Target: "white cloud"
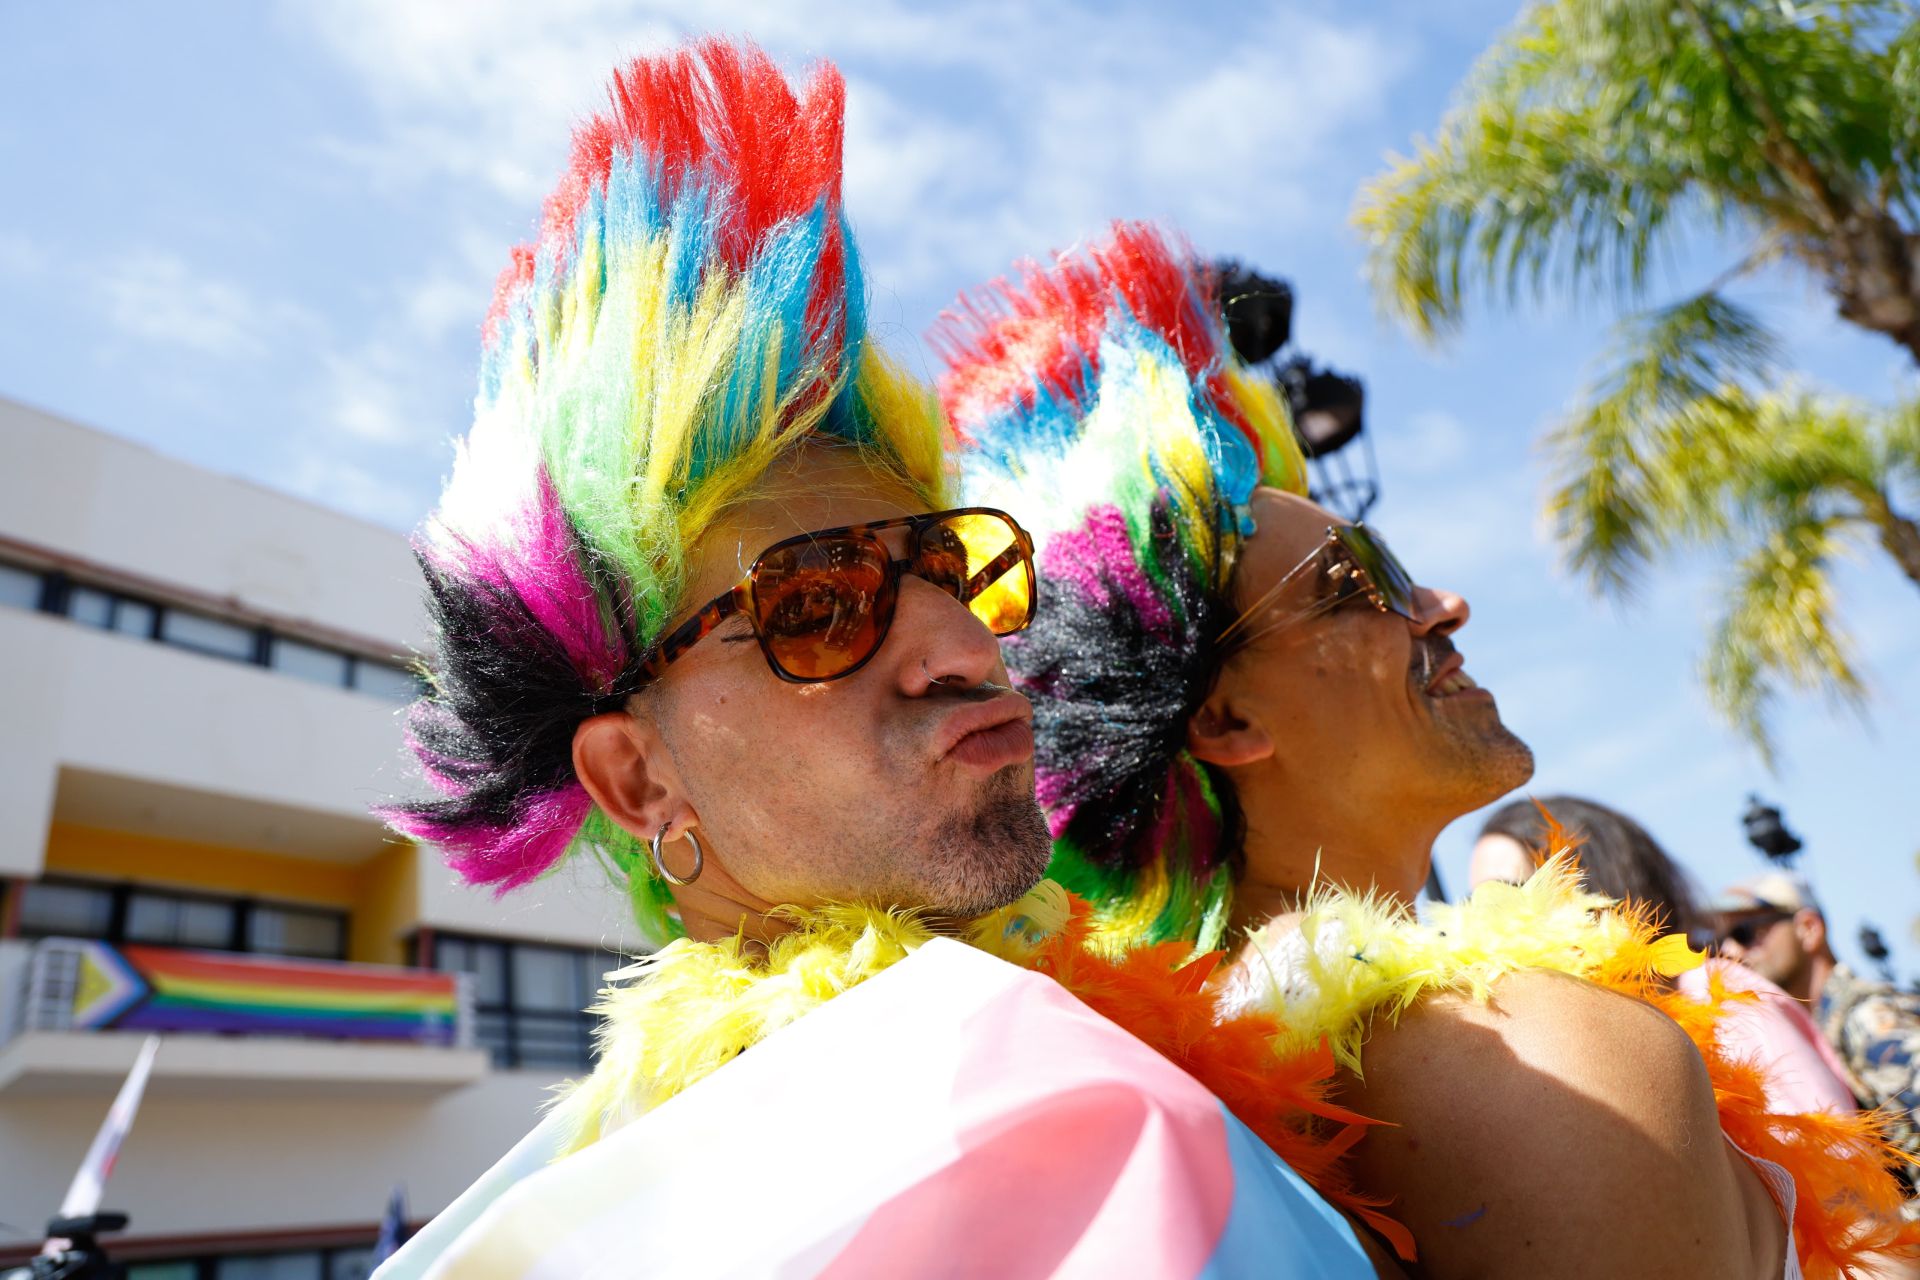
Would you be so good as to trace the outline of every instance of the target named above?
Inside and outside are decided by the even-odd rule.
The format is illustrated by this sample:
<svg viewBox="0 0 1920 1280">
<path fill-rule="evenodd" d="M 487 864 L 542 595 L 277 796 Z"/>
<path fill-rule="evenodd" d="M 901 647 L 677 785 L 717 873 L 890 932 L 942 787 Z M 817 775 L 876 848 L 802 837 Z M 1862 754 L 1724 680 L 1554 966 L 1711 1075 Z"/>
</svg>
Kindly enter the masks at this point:
<svg viewBox="0 0 1920 1280">
<path fill-rule="evenodd" d="M 409 530 L 418 524 L 427 509 L 430 495 L 416 491 L 335 454 L 324 456 L 310 453 L 299 460 L 291 472 L 274 480 L 290 491 L 332 509 L 393 528 Z"/>
<path fill-rule="evenodd" d="M 1249 197 L 1270 196 L 1259 212 L 1266 219 L 1297 219 L 1312 204 L 1310 169 L 1345 128 L 1374 120 L 1383 109 L 1385 89 L 1402 69 L 1402 57 L 1370 30 L 1338 27 L 1319 19 L 1279 11 L 1227 47 L 1204 76 L 1189 83 L 1174 83 L 1165 101 L 1135 101 L 1134 113 L 1141 113 L 1141 158 L 1150 182 L 1184 187 L 1194 193 L 1207 217 L 1227 221 L 1246 216 Z"/>
<path fill-rule="evenodd" d="M 185 348 L 224 358 L 250 358 L 264 353 L 275 334 L 313 324 L 310 314 L 290 303 L 261 300 L 239 285 L 199 272 L 176 254 L 143 248 L 108 261 L 93 285 L 108 321 L 123 334 L 151 343 Z"/>
<path fill-rule="evenodd" d="M 769 0 L 719 0 L 698 10 L 699 29 L 751 32 L 793 71 L 822 53 L 838 61 L 849 78 L 848 199 L 881 288 L 947 288 L 1096 232 L 1112 216 L 1174 216 L 1204 243 L 1298 223 L 1313 207 L 1346 198 L 1315 172 L 1347 129 L 1372 121 L 1408 60 L 1393 41 L 1364 25 L 1340 26 L 1280 4 L 1230 27 L 1206 27 L 1163 9 L 1076 11 L 983 1 L 926 11 L 904 2 L 796 6 Z M 335 140 L 334 152 L 392 182 L 459 182 L 532 213 L 562 162 L 570 124 L 599 100 L 607 72 L 625 56 L 662 49 L 691 33 L 684 5 L 585 0 L 530 7 L 501 0 L 394 5 L 367 0 L 289 3 L 287 13 L 357 76 L 380 111 L 384 130 L 375 140 Z"/>
</svg>

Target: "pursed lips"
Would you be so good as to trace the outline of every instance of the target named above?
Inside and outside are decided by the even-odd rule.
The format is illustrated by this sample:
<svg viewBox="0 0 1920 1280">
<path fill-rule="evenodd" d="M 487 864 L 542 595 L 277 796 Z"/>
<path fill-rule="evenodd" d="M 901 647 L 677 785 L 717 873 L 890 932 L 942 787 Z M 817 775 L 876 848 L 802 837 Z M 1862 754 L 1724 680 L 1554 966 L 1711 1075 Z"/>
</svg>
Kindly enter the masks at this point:
<svg viewBox="0 0 1920 1280">
<path fill-rule="evenodd" d="M 1009 691 L 986 701 L 958 709 L 945 720 L 937 740 L 936 760 L 995 769 L 1030 758 L 1033 751 L 1031 703 L 1022 695 Z"/>
</svg>

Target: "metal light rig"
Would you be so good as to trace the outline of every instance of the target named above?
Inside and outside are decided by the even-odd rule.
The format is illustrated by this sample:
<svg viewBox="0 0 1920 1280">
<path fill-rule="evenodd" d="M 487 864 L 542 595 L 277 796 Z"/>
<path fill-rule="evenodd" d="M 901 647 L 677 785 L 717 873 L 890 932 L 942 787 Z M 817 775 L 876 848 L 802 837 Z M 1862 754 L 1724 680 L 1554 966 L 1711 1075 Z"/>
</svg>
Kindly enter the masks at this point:
<svg viewBox="0 0 1920 1280">
<path fill-rule="evenodd" d="M 1217 263 L 1229 335 L 1240 358 L 1249 365 L 1266 370 L 1287 397 L 1297 439 L 1310 463 L 1310 497 L 1350 521 L 1360 522 L 1381 497 L 1377 462 L 1364 420 L 1364 386 L 1360 379 L 1314 363 L 1309 354 L 1290 348 L 1293 299 L 1292 286 L 1229 259 Z M 1357 441 L 1362 447 L 1357 452 L 1348 450 Z"/>
</svg>

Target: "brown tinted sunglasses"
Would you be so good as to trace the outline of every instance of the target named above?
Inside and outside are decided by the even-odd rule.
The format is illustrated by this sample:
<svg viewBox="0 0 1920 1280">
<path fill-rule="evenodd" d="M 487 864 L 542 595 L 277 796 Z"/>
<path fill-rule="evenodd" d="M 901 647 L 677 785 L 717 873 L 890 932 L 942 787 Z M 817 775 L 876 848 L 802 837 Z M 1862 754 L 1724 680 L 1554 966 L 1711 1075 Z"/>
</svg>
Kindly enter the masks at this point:
<svg viewBox="0 0 1920 1280">
<path fill-rule="evenodd" d="M 963 508 L 805 533 L 773 544 L 758 554 L 744 578 L 662 639 L 639 667 L 639 684 L 658 677 L 674 661 L 735 613 L 746 615 L 771 670 L 785 682 L 810 683 L 834 680 L 859 670 L 881 648 L 893 619 L 902 572 L 920 578 L 960 601 L 998 637 L 1018 632 L 1030 623 L 1036 598 L 1032 537 L 1004 512 L 989 508 Z M 896 560 L 879 533 L 894 529 L 906 530 L 906 558 Z"/>
</svg>

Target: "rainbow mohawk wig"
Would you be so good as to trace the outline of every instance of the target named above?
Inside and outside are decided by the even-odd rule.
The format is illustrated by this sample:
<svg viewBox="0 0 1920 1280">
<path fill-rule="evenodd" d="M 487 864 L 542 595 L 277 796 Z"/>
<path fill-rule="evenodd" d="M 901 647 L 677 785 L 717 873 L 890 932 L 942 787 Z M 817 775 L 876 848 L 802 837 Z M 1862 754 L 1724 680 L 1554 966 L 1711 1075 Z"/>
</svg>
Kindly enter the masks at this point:
<svg viewBox="0 0 1920 1280">
<path fill-rule="evenodd" d="M 636 60 L 613 76 L 610 107 L 576 129 L 569 170 L 546 204 L 538 243 L 516 249 L 487 316 L 476 417 L 440 503 L 417 542 L 438 637 L 431 693 L 410 709 L 410 742 L 441 799 L 398 806 L 386 815 L 400 831 L 442 846 L 462 877 L 506 891 L 533 879 L 581 844 L 606 856 L 629 878 L 640 923 L 656 938 L 673 932 L 667 888 L 650 876 L 642 845 L 599 815 L 571 770 L 571 739 L 582 718 L 621 704 L 649 647 L 681 607 L 686 548 L 784 452 L 809 439 L 852 446 L 938 507 L 943 483 L 939 406 L 865 342 L 863 283 L 840 197 L 844 85 L 836 69 L 822 63 L 798 94 L 760 49 L 712 40 L 663 57 Z"/>
<path fill-rule="evenodd" d="M 1249 374 L 1232 356 L 1214 276 L 1183 246 L 1147 226 L 1117 223 L 1105 240 L 963 298 L 933 335 L 949 365 L 940 390 L 962 444 L 969 500 L 1006 506 L 1035 532 L 1045 606 L 1029 629 L 1004 644 L 1009 669 L 1035 705 L 1037 786 L 1055 840 L 1052 876 L 1094 902 L 1102 928 L 1130 942 L 1192 939 L 1210 947 L 1224 934 L 1241 839 L 1239 810 L 1228 781 L 1185 749 L 1186 721 L 1211 689 L 1219 635 L 1233 617 L 1229 581 L 1256 483 L 1302 492 L 1305 469 L 1277 388 Z"/>
</svg>

